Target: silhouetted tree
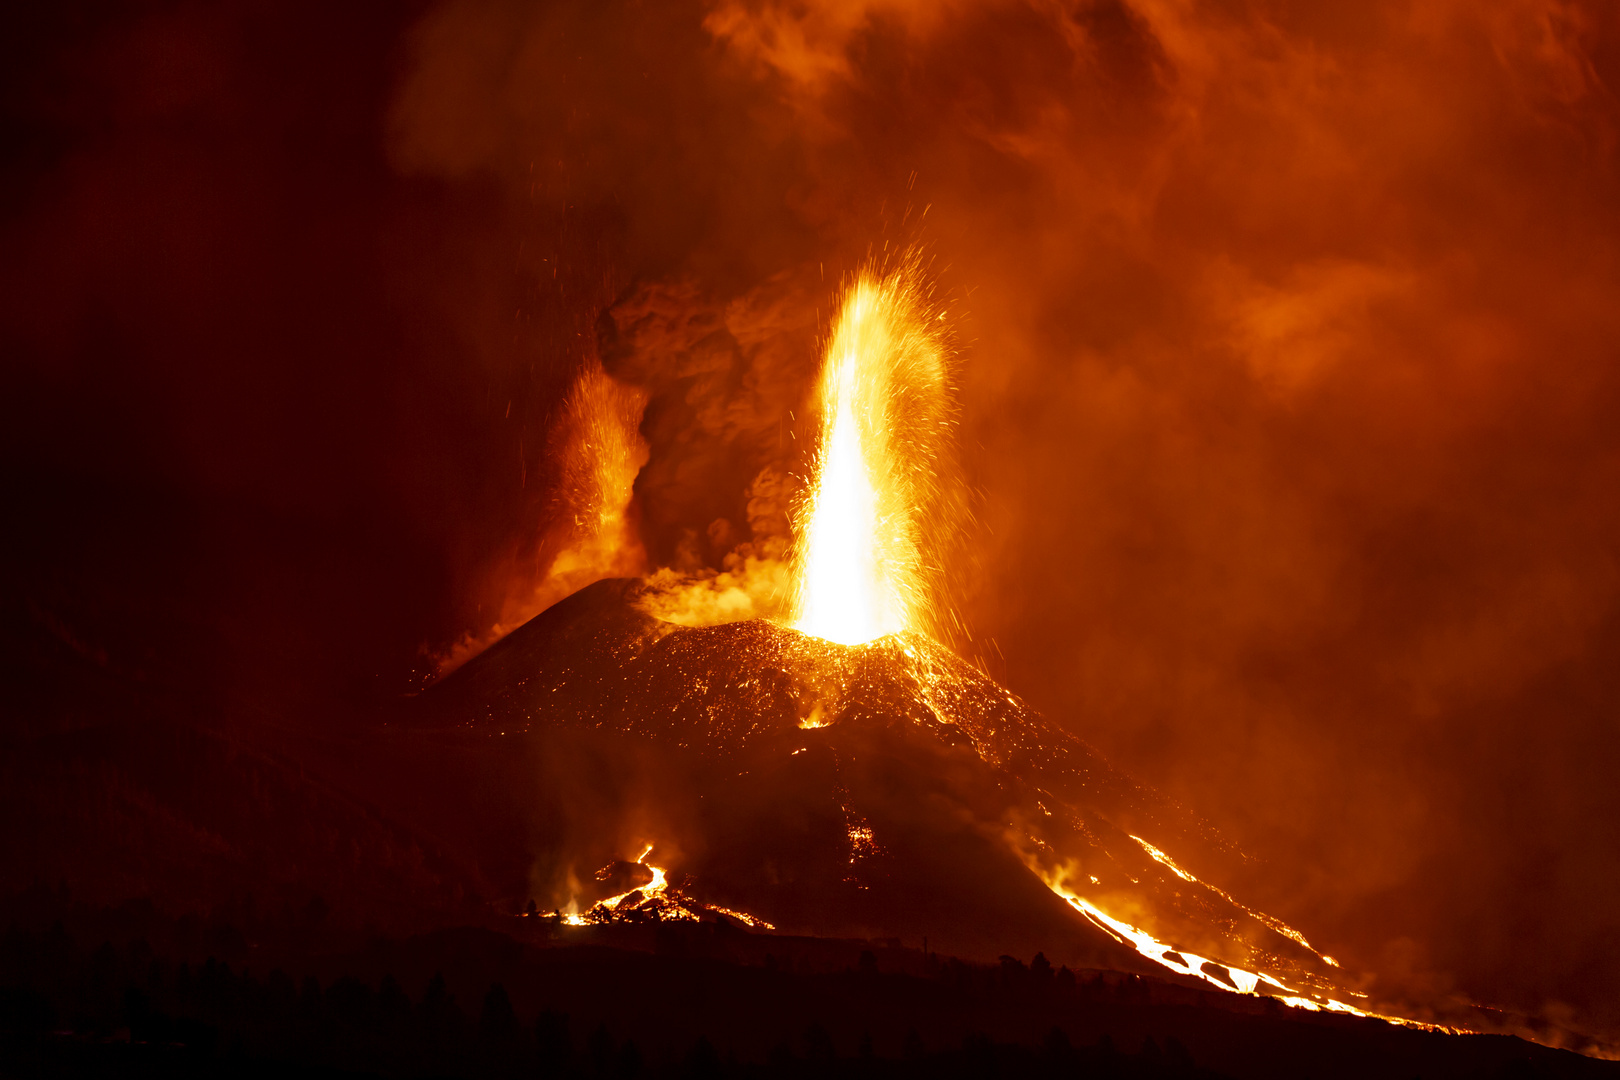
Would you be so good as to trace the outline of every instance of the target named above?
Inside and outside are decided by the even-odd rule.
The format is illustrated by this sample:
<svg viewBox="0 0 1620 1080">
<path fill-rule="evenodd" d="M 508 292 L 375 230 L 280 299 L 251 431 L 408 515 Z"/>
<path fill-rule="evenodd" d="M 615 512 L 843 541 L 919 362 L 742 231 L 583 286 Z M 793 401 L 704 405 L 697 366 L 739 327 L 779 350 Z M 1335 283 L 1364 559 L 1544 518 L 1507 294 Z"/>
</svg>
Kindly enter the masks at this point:
<svg viewBox="0 0 1620 1080">
<path fill-rule="evenodd" d="M 540 1013 L 535 1023 L 534 1029 L 540 1073 L 544 1077 L 553 1077 L 561 1074 L 571 1060 L 573 1047 L 569 1027 L 569 1018 L 567 1014 L 549 1010 Z"/>
<path fill-rule="evenodd" d="M 448 990 L 447 985 L 441 973 L 435 973 L 428 983 L 421 1006 L 421 1010 L 424 1020 L 431 1021 L 442 1018 L 453 1006 L 453 999 Z"/>
<path fill-rule="evenodd" d="M 88 989 L 93 993 L 100 994 L 109 991 L 116 976 L 120 960 L 118 952 L 110 942 L 104 941 L 91 956 L 88 973 Z"/>
<path fill-rule="evenodd" d="M 615 1070 L 616 1080 L 634 1080 L 641 1071 L 643 1062 L 641 1053 L 633 1039 L 627 1039 L 620 1050 Z"/>
<path fill-rule="evenodd" d="M 721 1060 L 714 1046 L 706 1036 L 700 1036 L 686 1057 L 682 1072 L 686 1080 L 712 1080 L 721 1074 Z"/>
<path fill-rule="evenodd" d="M 123 1019 L 130 1031 L 130 1036 L 133 1041 L 142 1043 L 154 1041 L 154 1034 L 152 1021 L 154 1013 L 148 995 L 140 989 L 132 986 L 123 991 L 122 1012 Z"/>
<path fill-rule="evenodd" d="M 480 1031 L 485 1040 L 503 1041 L 508 1040 L 516 1030 L 517 1020 L 509 997 L 503 985 L 497 982 L 491 985 L 485 996 L 479 1020 Z"/>
<path fill-rule="evenodd" d="M 297 1003 L 297 988 L 291 977 L 280 968 L 274 968 L 267 976 L 264 989 L 269 1008 L 277 1014 L 284 1017 L 290 1015 Z"/>
<path fill-rule="evenodd" d="M 1039 985 L 1044 985 L 1050 982 L 1053 975 L 1053 970 L 1044 953 L 1037 952 L 1030 965 L 1030 972 L 1035 982 Z"/>
<path fill-rule="evenodd" d="M 319 981 L 313 976 L 306 976 L 301 986 L 299 997 L 299 1012 L 306 1020 L 313 1021 L 320 1019 L 323 1007 L 322 993 Z"/>
<path fill-rule="evenodd" d="M 607 1076 L 613 1059 L 615 1041 L 604 1025 L 599 1025 L 587 1040 L 587 1050 L 594 1073 L 598 1076 Z"/>
<path fill-rule="evenodd" d="M 345 976 L 333 983 L 326 993 L 327 1012 L 334 1019 L 352 1028 L 367 1029 L 373 1025 L 374 1013 L 373 993 L 368 985 L 352 977 Z"/>
<path fill-rule="evenodd" d="M 813 1024 L 805 1031 L 806 1059 L 815 1064 L 829 1064 L 835 1060 L 836 1053 L 830 1036 L 824 1028 L 818 1024 Z"/>
<path fill-rule="evenodd" d="M 409 1023 L 411 1002 L 396 979 L 391 975 L 385 975 L 381 981 L 377 994 L 377 1009 L 380 1022 L 386 1031 L 397 1034 Z"/>
<path fill-rule="evenodd" d="M 1062 1028 L 1054 1026 L 1048 1033 L 1043 1042 L 1042 1049 L 1044 1055 L 1051 1064 L 1063 1069 L 1070 1064 L 1074 1057 L 1074 1050 L 1067 1034 Z"/>
<path fill-rule="evenodd" d="M 200 969 L 194 982 L 194 993 L 207 1015 L 218 1018 L 229 1015 L 234 1008 L 237 988 L 235 978 L 229 965 L 210 956 Z"/>
<path fill-rule="evenodd" d="M 443 1055 L 459 1052 L 466 1019 L 454 998 L 449 992 L 442 974 L 436 973 L 430 981 L 418 1012 L 422 1036 L 430 1048 Z"/>
<path fill-rule="evenodd" d="M 963 1047 L 964 1065 L 969 1076 L 986 1076 L 993 1075 L 995 1068 L 995 1048 L 993 1042 L 987 1035 L 980 1033 L 970 1033 L 964 1038 Z"/>
</svg>

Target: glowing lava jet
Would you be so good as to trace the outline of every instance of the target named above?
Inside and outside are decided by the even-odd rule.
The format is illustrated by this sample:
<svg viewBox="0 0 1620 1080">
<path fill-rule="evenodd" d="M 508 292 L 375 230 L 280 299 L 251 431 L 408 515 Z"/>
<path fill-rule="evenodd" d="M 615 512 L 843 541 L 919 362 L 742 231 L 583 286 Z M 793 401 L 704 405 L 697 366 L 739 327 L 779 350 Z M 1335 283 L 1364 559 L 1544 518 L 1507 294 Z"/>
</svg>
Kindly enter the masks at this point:
<svg viewBox="0 0 1620 1080">
<path fill-rule="evenodd" d="M 950 422 L 945 352 L 937 313 L 932 313 L 918 284 L 915 267 L 909 264 L 885 276 L 863 274 L 850 286 L 828 345 L 818 389 L 822 418 L 814 484 L 798 515 L 799 551 L 796 562 L 793 628 L 838 644 L 855 645 L 926 625 L 933 591 L 925 557 L 924 521 L 938 495 L 941 438 Z"/>
</svg>

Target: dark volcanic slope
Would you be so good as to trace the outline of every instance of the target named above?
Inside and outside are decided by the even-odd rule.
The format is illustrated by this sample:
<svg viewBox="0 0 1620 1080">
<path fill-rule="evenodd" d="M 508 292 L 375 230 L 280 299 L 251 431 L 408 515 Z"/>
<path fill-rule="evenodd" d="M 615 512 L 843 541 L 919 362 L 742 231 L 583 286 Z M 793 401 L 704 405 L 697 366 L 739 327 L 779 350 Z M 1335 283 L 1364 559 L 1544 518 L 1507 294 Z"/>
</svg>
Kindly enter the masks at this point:
<svg viewBox="0 0 1620 1080">
<path fill-rule="evenodd" d="M 541 749 L 547 784 L 537 784 L 536 800 L 556 800 L 548 818 L 566 826 L 551 850 L 560 865 L 539 870 L 541 904 L 564 905 L 596 864 L 656 844 L 653 862 L 670 867 L 693 893 L 801 932 L 921 938 L 970 956 L 1037 950 L 1073 964 L 1141 967 L 1141 958 L 1074 912 L 1042 882 L 1061 877 L 1091 901 L 1178 946 L 1234 964 L 1290 975 L 1294 989 L 1326 988 L 1327 971 L 1315 954 L 1214 891 L 1171 872 L 1136 837 L 1196 868 L 1236 856 L 1208 828 L 1111 767 L 1081 741 L 1046 722 L 981 673 L 930 641 L 901 636 L 858 647 L 837 646 L 761 620 L 692 629 L 661 622 L 637 608 L 639 583 L 617 579 L 588 587 L 531 621 L 423 696 L 417 723 Z"/>
</svg>

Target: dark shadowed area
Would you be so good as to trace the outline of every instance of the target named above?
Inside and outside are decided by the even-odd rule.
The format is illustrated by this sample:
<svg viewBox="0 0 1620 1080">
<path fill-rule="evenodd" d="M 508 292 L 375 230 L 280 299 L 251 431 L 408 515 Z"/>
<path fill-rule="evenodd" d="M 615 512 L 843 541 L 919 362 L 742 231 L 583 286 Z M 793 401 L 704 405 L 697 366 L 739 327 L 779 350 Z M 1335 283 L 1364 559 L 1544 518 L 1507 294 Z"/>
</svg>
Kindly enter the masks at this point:
<svg viewBox="0 0 1620 1080">
<path fill-rule="evenodd" d="M 321 818 L 279 881 L 334 881 L 425 909 L 503 894 L 448 838 L 496 824 L 395 826 L 374 806 L 412 803 L 414 791 L 340 795 L 317 776 L 365 774 L 374 723 L 458 641 L 478 639 L 536 593 L 563 527 L 555 433 L 577 375 L 592 362 L 647 395 L 632 521 L 649 567 L 718 568 L 751 523 L 781 512 L 755 478 L 803 469 L 804 408 L 839 281 L 874 251 L 923 243 L 960 343 L 961 442 L 976 518 L 951 578 L 970 656 L 1049 719 L 1218 828 L 1252 857 L 1227 885 L 1397 994 L 1456 993 L 1620 1037 L 1620 270 L 1620 13 L 1598 0 L 1378 0 L 674 2 L 108 3 L 41 4 L 0 15 L 0 321 L 5 494 L 3 890 L 61 877 L 98 903 L 191 887 L 156 857 L 132 869 L 121 851 L 204 849 L 224 867 L 195 902 L 254 887 L 257 859 L 232 838 L 267 826 L 230 800 L 250 788 L 292 819 Z M 393 853 L 383 877 L 355 876 L 347 844 Z M 137 823 L 75 862 L 100 820 Z"/>
</svg>

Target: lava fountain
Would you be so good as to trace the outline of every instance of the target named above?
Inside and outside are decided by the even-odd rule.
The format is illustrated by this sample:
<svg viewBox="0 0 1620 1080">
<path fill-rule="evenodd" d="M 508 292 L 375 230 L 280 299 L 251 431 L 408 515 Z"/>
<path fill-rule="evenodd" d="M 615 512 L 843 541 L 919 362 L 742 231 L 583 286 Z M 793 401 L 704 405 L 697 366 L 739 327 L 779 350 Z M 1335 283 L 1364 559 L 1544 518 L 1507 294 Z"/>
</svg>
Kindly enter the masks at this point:
<svg viewBox="0 0 1620 1080">
<path fill-rule="evenodd" d="M 801 632 L 839 644 L 860 645 L 894 633 L 932 628 L 938 559 L 931 559 L 926 534 L 929 516 L 940 512 L 944 450 L 952 420 L 942 313 L 931 308 L 914 258 L 888 274 L 863 271 L 847 290 L 827 346 L 817 392 L 822 418 L 812 486 L 795 517 L 800 546 L 796 554 L 792 626 Z"/>
</svg>

